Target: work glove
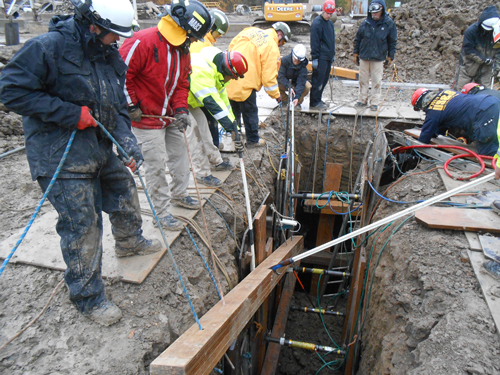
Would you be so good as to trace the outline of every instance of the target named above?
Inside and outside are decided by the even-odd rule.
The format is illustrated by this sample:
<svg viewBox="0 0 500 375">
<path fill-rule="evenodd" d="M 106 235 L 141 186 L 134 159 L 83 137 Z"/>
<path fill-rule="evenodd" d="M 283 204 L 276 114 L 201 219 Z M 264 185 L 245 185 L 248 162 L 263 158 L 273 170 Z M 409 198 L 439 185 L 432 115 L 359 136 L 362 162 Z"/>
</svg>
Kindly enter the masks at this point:
<svg viewBox="0 0 500 375">
<path fill-rule="evenodd" d="M 236 140 L 236 134 L 237 133 L 233 132 L 231 133 L 231 137 L 233 141 L 235 148 L 235 150 L 239 153 L 243 153 L 244 151 L 244 146 L 242 141 L 241 140 L 241 136 L 239 140 Z"/>
<path fill-rule="evenodd" d="M 77 127 L 79 130 L 83 130 L 89 127 L 95 127 L 98 125 L 97 124 L 95 120 L 90 113 L 90 109 L 86 106 L 82 106 L 81 109 L 81 114 Z"/>
<path fill-rule="evenodd" d="M 315 70 L 319 67 L 318 66 L 319 62 L 318 59 L 313 59 L 312 62 L 312 69 Z"/>
<path fill-rule="evenodd" d="M 392 58 L 388 57 L 387 56 L 386 61 L 385 59 L 383 66 L 384 64 L 384 68 L 386 68 L 391 65 L 393 61 Z"/>
<path fill-rule="evenodd" d="M 282 102 L 281 94 L 276 100 L 278 104 L 281 104 Z"/>
<path fill-rule="evenodd" d="M 178 109 L 175 114 L 174 116 L 175 120 L 174 123 L 177 127 L 182 134 L 187 128 L 187 127 L 191 125 L 191 121 L 188 113 L 187 110 L 183 109 Z"/>
<path fill-rule="evenodd" d="M 359 66 L 359 54 L 353 54 L 353 60 L 355 64 Z"/>
<path fill-rule="evenodd" d="M 142 112 L 140 108 L 140 104 L 138 102 L 138 104 L 130 106 L 127 108 L 130 119 L 134 122 L 140 122 L 142 118 Z"/>
<path fill-rule="evenodd" d="M 484 64 L 489 66 L 493 64 L 493 60 L 490 58 L 486 58 L 488 59 L 484 60 Z"/>
<path fill-rule="evenodd" d="M 137 173 L 142 164 L 144 160 L 143 156 L 140 150 L 136 149 L 137 150 L 130 155 L 129 153 L 129 158 L 127 159 L 123 156 L 123 161 L 126 167 L 128 167 L 133 173 Z"/>
</svg>

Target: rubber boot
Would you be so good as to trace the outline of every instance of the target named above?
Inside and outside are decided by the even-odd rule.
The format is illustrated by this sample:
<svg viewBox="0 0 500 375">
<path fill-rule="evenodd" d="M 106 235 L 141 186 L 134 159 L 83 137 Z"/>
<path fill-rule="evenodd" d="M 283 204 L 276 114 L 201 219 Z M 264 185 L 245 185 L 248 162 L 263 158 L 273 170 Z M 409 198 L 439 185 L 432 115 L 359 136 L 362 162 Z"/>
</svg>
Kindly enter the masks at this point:
<svg viewBox="0 0 500 375">
<path fill-rule="evenodd" d="M 139 255 L 145 255 L 155 253 L 162 250 L 162 246 L 159 240 L 154 239 L 150 240 L 145 239 L 141 234 L 140 236 L 131 238 L 124 240 L 117 240 L 115 243 L 115 252 L 117 257 L 125 257 Z"/>
<path fill-rule="evenodd" d="M 112 303 L 108 301 L 106 301 L 98 307 L 94 308 L 88 313 L 84 315 L 95 322 L 101 325 L 105 326 L 109 326 L 119 321 L 122 317 L 122 313 L 119 307 Z"/>
</svg>

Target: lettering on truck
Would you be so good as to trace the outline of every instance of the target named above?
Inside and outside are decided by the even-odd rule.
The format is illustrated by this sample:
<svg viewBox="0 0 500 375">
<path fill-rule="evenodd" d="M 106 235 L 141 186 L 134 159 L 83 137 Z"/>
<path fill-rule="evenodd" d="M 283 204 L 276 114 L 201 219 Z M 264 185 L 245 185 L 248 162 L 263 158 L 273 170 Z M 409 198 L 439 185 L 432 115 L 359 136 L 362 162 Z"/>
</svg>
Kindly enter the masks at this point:
<svg viewBox="0 0 500 375">
<path fill-rule="evenodd" d="M 277 9 L 276 7 L 277 11 L 293 11 L 293 7 L 277 7 Z"/>
</svg>

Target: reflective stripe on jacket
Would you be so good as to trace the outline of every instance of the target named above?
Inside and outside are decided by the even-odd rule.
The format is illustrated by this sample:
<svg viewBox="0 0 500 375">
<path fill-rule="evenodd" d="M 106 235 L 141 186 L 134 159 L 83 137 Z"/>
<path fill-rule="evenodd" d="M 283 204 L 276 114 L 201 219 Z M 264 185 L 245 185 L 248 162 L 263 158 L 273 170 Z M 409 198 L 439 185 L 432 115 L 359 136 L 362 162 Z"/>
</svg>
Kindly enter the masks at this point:
<svg viewBox="0 0 500 375">
<path fill-rule="evenodd" d="M 280 62 L 280 54 L 278 44 L 279 40 L 276 31 L 272 29 L 263 30 L 255 27 L 249 27 L 241 31 L 231 42 L 229 46 L 229 51 L 237 51 L 243 54 L 248 63 L 248 70 L 243 79 L 232 80 L 227 88 L 229 99 L 240 102 L 245 101 L 251 94 L 253 90 L 259 91 L 263 87 L 268 95 L 275 100 L 280 96 L 277 79 Z"/>
<path fill-rule="evenodd" d="M 214 57 L 222 51 L 215 47 L 206 47 L 199 53 L 191 54 L 191 62 L 192 72 L 190 78 L 191 85 L 188 100 L 189 105 L 194 108 L 199 107 L 205 107 L 227 132 L 233 130 L 234 126 L 235 117 L 230 106 L 229 100 L 226 89 L 229 82 L 224 83 L 224 76 L 218 72 L 217 68 L 213 61 Z"/>
<path fill-rule="evenodd" d="M 173 116 L 176 110 L 180 108 L 187 108 L 187 100 L 189 89 L 189 75 L 191 70 L 189 54 L 183 54 L 180 47 L 176 47 L 169 43 L 155 26 L 135 33 L 133 37 L 125 40 L 119 50 L 122 57 L 128 67 L 125 84 L 125 92 L 128 106 L 139 104 L 142 113 L 150 115 Z M 166 127 L 170 122 L 169 120 L 143 117 L 140 123 L 132 122 L 133 127 L 145 129 L 157 129 Z"/>
</svg>

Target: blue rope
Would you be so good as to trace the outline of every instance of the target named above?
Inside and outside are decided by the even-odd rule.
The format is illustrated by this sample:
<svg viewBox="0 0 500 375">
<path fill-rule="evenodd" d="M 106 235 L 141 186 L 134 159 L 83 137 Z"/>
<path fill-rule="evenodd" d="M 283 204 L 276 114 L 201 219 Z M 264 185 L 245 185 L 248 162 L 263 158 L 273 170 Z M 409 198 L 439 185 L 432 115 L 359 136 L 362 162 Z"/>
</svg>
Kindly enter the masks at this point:
<svg viewBox="0 0 500 375">
<path fill-rule="evenodd" d="M 362 205 L 363 204 L 360 204 L 352 209 L 351 211 L 345 213 L 341 213 L 334 210 L 331 206 L 331 205 L 330 201 L 333 194 L 335 194 L 338 199 L 342 202 L 349 204 L 349 199 L 346 200 L 348 201 L 342 200 L 342 199 L 338 193 L 334 191 L 331 191 L 328 196 L 327 203 L 324 205 L 320 207 L 318 204 L 319 201 L 323 195 L 327 193 L 321 193 L 318 197 L 316 201 L 316 206 L 318 209 L 322 209 L 328 205 L 329 207 L 335 214 L 340 215 L 349 215 L 353 212 L 359 209 Z"/>
<path fill-rule="evenodd" d="M 33 215 L 32 216 L 30 221 L 26 227 L 20 238 L 14 247 L 4 261 L 0 269 L 0 277 L 3 272 L 6 266 L 21 243 L 32 225 L 42 206 L 51 190 L 53 185 L 55 182 L 66 159 L 72 144 L 77 131 L 77 129 L 74 129 L 70 137 L 66 148 L 52 179 L 49 184 Z"/>
<path fill-rule="evenodd" d="M 206 200 L 216 211 L 223 220 L 225 224 L 233 239 L 235 239 L 235 237 L 232 231 L 231 230 L 229 225 L 223 216 L 213 203 L 207 198 L 206 199 Z"/>
<path fill-rule="evenodd" d="M 204 263 L 207 269 L 214 284 L 220 299 L 222 299 L 221 293 L 220 292 L 215 279 L 206 260 L 202 254 L 194 239 L 189 230 L 187 226 L 186 229 L 186 230 L 193 243 Z"/>
<path fill-rule="evenodd" d="M 180 272 L 178 268 L 165 235 L 158 218 L 144 181 L 141 175 L 139 169 L 136 172 L 140 180 L 154 217 L 159 228 L 163 239 L 172 262 L 175 270 L 181 283 L 194 317 L 201 331 L 203 329 L 197 315 Z M 106 135 L 115 145 L 120 152 L 124 155 L 126 159 L 129 159 L 129 156 L 121 146 L 101 123 L 96 120 L 96 122 Z"/>
</svg>

